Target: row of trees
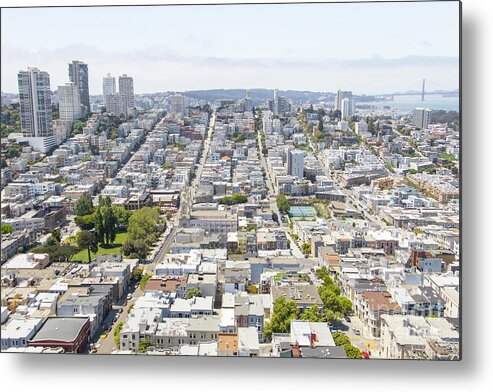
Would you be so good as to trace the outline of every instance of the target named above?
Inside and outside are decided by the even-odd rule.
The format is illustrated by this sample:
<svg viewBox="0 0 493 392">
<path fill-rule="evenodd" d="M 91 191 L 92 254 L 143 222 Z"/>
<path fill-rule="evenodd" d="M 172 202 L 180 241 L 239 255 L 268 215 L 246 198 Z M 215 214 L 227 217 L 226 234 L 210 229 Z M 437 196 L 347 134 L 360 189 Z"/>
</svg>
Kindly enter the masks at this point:
<svg viewBox="0 0 493 392">
<path fill-rule="evenodd" d="M 361 359 L 362 357 L 361 351 L 355 346 L 351 344 L 350 340 L 347 336 L 340 332 L 337 332 L 332 334 L 334 341 L 337 346 L 343 346 L 345 351 L 348 358 L 357 359 Z"/>
<path fill-rule="evenodd" d="M 280 212 L 284 214 L 286 214 L 289 212 L 290 208 L 290 204 L 286 196 L 281 194 L 282 195 L 278 195 L 276 199 L 277 206 Z"/>
<path fill-rule="evenodd" d="M 219 200 L 219 204 L 229 205 L 233 205 L 245 203 L 247 202 L 248 198 L 247 196 L 239 193 L 234 193 L 231 197 L 227 196 L 225 196 Z"/>
<path fill-rule="evenodd" d="M 317 277 L 323 281 L 323 285 L 318 288 L 318 292 L 323 303 L 325 312 L 330 320 L 336 320 L 345 316 L 352 312 L 352 302 L 347 298 L 341 295 L 341 291 L 339 287 L 335 285 L 328 272 L 327 268 L 325 266 L 317 270 Z"/>
</svg>

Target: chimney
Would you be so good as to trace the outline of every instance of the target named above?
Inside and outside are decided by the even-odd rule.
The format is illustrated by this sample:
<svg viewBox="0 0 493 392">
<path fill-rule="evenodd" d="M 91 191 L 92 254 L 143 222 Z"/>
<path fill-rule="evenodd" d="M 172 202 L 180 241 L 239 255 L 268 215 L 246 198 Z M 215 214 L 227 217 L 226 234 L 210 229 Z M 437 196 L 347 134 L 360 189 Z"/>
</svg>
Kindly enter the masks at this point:
<svg viewBox="0 0 493 392">
<path fill-rule="evenodd" d="M 317 347 L 316 346 L 317 336 L 315 332 L 312 332 L 310 335 L 310 346 L 313 348 Z"/>
</svg>

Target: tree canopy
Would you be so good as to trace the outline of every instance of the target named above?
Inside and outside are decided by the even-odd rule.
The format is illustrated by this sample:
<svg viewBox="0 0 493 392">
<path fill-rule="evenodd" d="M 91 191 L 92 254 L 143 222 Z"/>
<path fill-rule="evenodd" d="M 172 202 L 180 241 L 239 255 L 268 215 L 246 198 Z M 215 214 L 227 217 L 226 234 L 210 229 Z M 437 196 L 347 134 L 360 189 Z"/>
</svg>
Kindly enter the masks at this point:
<svg viewBox="0 0 493 392">
<path fill-rule="evenodd" d="M 189 299 L 195 297 L 202 297 L 202 292 L 199 288 L 195 287 L 191 287 L 193 288 L 188 289 L 186 293 L 186 298 Z"/>
<path fill-rule="evenodd" d="M 77 216 L 82 216 L 92 214 L 94 211 L 94 207 L 93 205 L 91 196 L 85 194 L 80 197 L 80 198 L 75 206 L 75 207 L 74 211 Z"/>
<path fill-rule="evenodd" d="M 264 330 L 266 337 L 270 338 L 272 335 L 272 333 L 289 333 L 290 329 L 291 321 L 297 319 L 299 314 L 299 310 L 295 302 L 291 300 L 286 302 L 286 297 L 282 296 L 277 298 L 274 304 L 273 311 L 270 322 L 266 323 Z"/>
<path fill-rule="evenodd" d="M 12 233 L 13 230 L 11 225 L 5 223 L 1 225 L 1 234 L 8 234 Z"/>
<path fill-rule="evenodd" d="M 237 193 L 234 193 L 231 197 L 227 196 L 225 196 L 219 200 L 220 205 L 221 204 L 230 205 L 234 205 L 244 203 L 246 203 L 248 199 L 249 198 L 245 195 Z"/>
<path fill-rule="evenodd" d="M 159 225 L 161 218 L 158 208 L 144 207 L 134 212 L 128 220 L 128 238 L 124 245 L 124 255 L 142 259 L 146 258 L 150 246 L 157 241 L 160 234 Z"/>
<path fill-rule="evenodd" d="M 290 204 L 287 199 L 285 195 L 278 195 L 276 199 L 277 205 L 278 208 L 280 212 L 286 214 L 288 213 L 290 208 Z"/>
</svg>

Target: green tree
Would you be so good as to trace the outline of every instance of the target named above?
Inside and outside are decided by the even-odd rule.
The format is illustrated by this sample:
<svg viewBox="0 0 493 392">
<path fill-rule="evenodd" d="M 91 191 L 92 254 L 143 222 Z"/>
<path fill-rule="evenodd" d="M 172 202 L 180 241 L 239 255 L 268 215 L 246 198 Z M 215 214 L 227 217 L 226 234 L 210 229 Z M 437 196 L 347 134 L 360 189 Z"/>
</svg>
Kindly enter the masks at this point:
<svg viewBox="0 0 493 392">
<path fill-rule="evenodd" d="M 148 281 L 152 276 L 152 275 L 148 273 L 148 274 L 143 275 L 140 281 L 139 285 L 140 289 L 144 290 L 146 285 Z"/>
<path fill-rule="evenodd" d="M 44 243 L 43 245 L 46 246 L 55 246 L 59 245 L 59 241 L 57 241 L 55 237 L 52 236 L 54 235 L 50 235 Z"/>
<path fill-rule="evenodd" d="M 105 206 L 102 213 L 103 217 L 104 227 L 104 238 L 106 244 L 113 244 L 116 237 L 116 220 L 114 215 L 111 206 Z"/>
<path fill-rule="evenodd" d="M 134 256 L 142 259 L 146 257 L 150 245 L 155 242 L 159 234 L 158 225 L 161 219 L 158 208 L 144 207 L 134 212 L 128 220 L 128 238 L 124 245 L 124 251 L 125 255 L 134 255 Z"/>
<path fill-rule="evenodd" d="M 202 292 L 199 288 L 195 287 L 191 287 L 193 288 L 188 289 L 186 293 L 186 298 L 189 299 L 195 297 L 202 297 Z"/>
<path fill-rule="evenodd" d="M 47 253 L 49 256 L 51 262 L 69 262 L 73 255 L 78 254 L 78 249 L 71 245 L 63 245 L 57 244 L 55 245 L 43 245 L 39 247 L 32 249 L 32 253 Z"/>
<path fill-rule="evenodd" d="M 151 340 L 148 338 L 142 339 L 139 343 L 137 350 L 138 353 L 146 353 L 152 344 Z"/>
<path fill-rule="evenodd" d="M 343 346 L 345 351 L 348 358 L 355 359 L 360 359 L 362 358 L 362 354 L 360 350 L 355 346 L 351 344 L 346 344 Z"/>
<path fill-rule="evenodd" d="M 132 215 L 132 212 L 120 206 L 116 206 L 112 206 L 114 216 L 115 216 L 117 228 L 118 230 L 123 231 L 127 229 L 130 216 Z"/>
<path fill-rule="evenodd" d="M 311 243 L 305 242 L 303 244 L 302 242 L 301 248 L 304 254 L 310 254 L 312 249 L 311 250 L 312 246 Z"/>
<path fill-rule="evenodd" d="M 274 304 L 273 311 L 270 322 L 266 323 L 264 330 L 266 337 L 270 338 L 272 335 L 272 333 L 289 333 L 290 329 L 291 321 L 297 319 L 299 312 L 297 305 L 294 301 L 286 301 L 285 296 L 280 296 L 282 297 L 277 298 Z"/>
<path fill-rule="evenodd" d="M 245 203 L 247 202 L 248 198 L 246 195 L 243 195 L 238 193 L 234 193 L 231 197 L 227 196 L 225 196 L 219 200 L 219 203 L 222 204 L 229 205 L 233 205 Z"/>
<path fill-rule="evenodd" d="M 341 296 L 339 296 L 336 301 L 336 311 L 346 316 L 347 315 L 352 312 L 352 303 L 348 298 Z"/>
<path fill-rule="evenodd" d="M 77 236 L 77 244 L 80 249 L 87 249 L 88 253 L 88 258 L 89 264 L 91 261 L 91 251 L 94 252 L 94 253 L 98 251 L 98 242 L 93 232 L 89 231 L 86 231 L 82 230 L 84 231 L 79 232 Z"/>
<path fill-rule="evenodd" d="M 143 271 L 144 271 L 142 267 L 138 267 L 133 270 L 133 277 L 134 281 L 138 282 L 141 281 L 143 275 Z"/>
<path fill-rule="evenodd" d="M 85 194 L 80 197 L 80 198 L 75 207 L 74 211 L 77 216 L 82 216 L 92 214 L 94 211 L 94 207 L 93 205 L 91 196 Z"/>
<path fill-rule="evenodd" d="M 1 225 L 1 235 L 8 234 L 12 233 L 13 230 L 11 225 L 9 224 L 5 224 L 5 223 Z"/>
<path fill-rule="evenodd" d="M 311 307 L 304 310 L 300 317 L 301 320 L 305 320 L 311 322 L 321 322 L 325 320 L 324 314 L 320 310 L 317 305 L 312 305 Z"/>
<path fill-rule="evenodd" d="M 85 122 L 79 120 L 75 120 L 72 125 L 72 135 L 78 134 L 82 132 L 83 127 L 85 126 Z"/>
<path fill-rule="evenodd" d="M 344 346 L 348 344 L 351 344 L 349 338 L 344 334 L 340 332 L 336 332 L 332 334 L 332 336 L 336 345 L 339 346 Z"/>
<path fill-rule="evenodd" d="M 277 206 L 280 212 L 286 214 L 288 213 L 290 208 L 290 204 L 287 199 L 285 195 L 278 195 L 276 199 Z"/>
<path fill-rule="evenodd" d="M 61 234 L 60 229 L 53 229 L 51 233 L 51 237 L 53 237 L 59 244 L 61 241 Z"/>
<path fill-rule="evenodd" d="M 95 214 L 91 214 L 87 215 L 75 216 L 74 221 L 82 230 L 91 230 L 94 228 L 95 224 Z"/>
<path fill-rule="evenodd" d="M 258 289 L 257 286 L 251 284 L 246 287 L 246 292 L 249 294 L 256 294 L 258 293 Z"/>
<path fill-rule="evenodd" d="M 96 238 L 99 243 L 104 244 L 105 236 L 105 223 L 103 215 L 101 211 L 101 207 L 99 205 L 95 213 L 93 214 L 94 218 L 94 226 Z"/>
<path fill-rule="evenodd" d="M 123 323 L 122 322 L 118 322 L 114 330 L 114 340 L 115 344 L 117 347 L 118 349 L 120 346 L 120 333 L 123 327 Z"/>
</svg>

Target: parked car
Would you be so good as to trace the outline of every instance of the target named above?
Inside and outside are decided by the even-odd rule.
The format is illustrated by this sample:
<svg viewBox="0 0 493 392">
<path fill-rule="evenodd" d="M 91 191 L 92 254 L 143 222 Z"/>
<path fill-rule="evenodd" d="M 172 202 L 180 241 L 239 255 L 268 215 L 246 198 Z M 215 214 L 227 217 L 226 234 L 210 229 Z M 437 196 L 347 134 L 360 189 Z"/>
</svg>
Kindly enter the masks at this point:
<svg viewBox="0 0 493 392">
<path fill-rule="evenodd" d="M 349 316 L 346 316 L 345 319 L 347 322 L 351 322 L 351 320 Z"/>
<path fill-rule="evenodd" d="M 354 332 L 356 335 L 360 335 L 361 334 L 360 330 L 356 329 L 355 328 Z"/>
<path fill-rule="evenodd" d="M 132 295 L 130 292 L 127 296 L 127 300 L 128 300 L 132 299 Z"/>
</svg>

